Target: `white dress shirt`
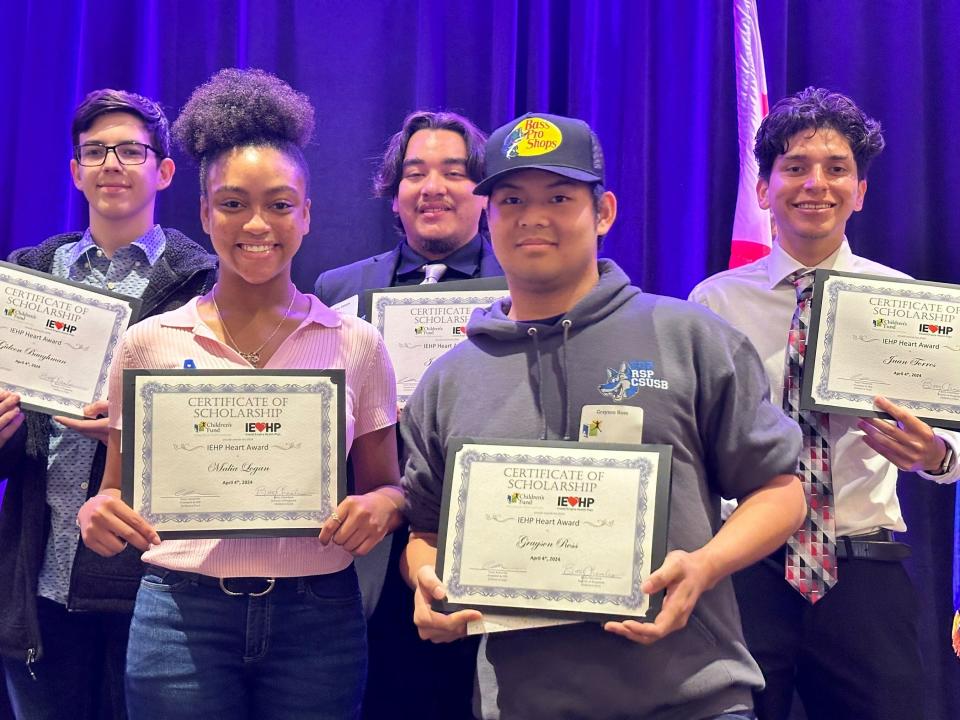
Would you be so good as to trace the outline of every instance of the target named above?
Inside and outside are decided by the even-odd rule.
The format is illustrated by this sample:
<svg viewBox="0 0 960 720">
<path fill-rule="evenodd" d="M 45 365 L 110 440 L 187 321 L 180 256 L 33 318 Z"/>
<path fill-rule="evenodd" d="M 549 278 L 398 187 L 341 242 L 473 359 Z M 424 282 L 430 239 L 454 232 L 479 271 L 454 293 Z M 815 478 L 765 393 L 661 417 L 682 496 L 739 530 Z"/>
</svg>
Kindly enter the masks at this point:
<svg viewBox="0 0 960 720">
<path fill-rule="evenodd" d="M 762 360 L 770 383 L 771 397 L 776 404 L 782 398 L 786 343 L 796 304 L 794 285 L 785 278 L 803 266 L 774 242 L 770 255 L 750 264 L 719 273 L 703 281 L 692 290 L 689 299 L 707 307 L 728 321 L 752 341 Z M 857 428 L 858 417 L 830 414 L 828 442 L 832 450 L 832 476 L 835 499 L 836 531 L 838 535 L 859 535 L 885 528 L 896 531 L 906 530 L 896 491 L 898 472 L 894 465 L 871 449 L 863 440 L 864 433 Z M 909 276 L 878 263 L 853 255 L 845 238 L 837 251 L 819 264 L 815 268 L 898 277 Z M 953 449 L 955 458 L 947 473 L 939 476 L 920 472 L 921 477 L 943 483 L 955 482 L 960 476 L 960 434 L 940 429 L 934 429 Z"/>
</svg>

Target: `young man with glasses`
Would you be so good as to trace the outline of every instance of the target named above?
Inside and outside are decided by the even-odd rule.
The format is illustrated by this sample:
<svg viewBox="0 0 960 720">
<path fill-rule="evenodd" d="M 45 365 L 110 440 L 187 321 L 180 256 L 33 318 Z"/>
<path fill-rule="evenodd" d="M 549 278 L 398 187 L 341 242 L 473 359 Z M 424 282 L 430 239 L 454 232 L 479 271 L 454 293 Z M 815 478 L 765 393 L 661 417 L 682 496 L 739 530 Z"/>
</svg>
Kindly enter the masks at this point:
<svg viewBox="0 0 960 720">
<path fill-rule="evenodd" d="M 107 426 L 105 401 L 84 408 L 87 419 L 51 418 L 41 413 L 20 411 L 19 396 L 0 390 L 0 476 L 9 478 L 0 525 L 0 650 L 10 698 L 17 718 L 124 718 L 123 671 L 128 626 L 141 571 L 138 552 L 133 548 L 112 559 L 99 558 L 80 543 L 75 518 L 81 503 L 98 492 L 104 464 Z M 76 110 L 71 127 L 74 151 L 70 166 L 73 182 L 89 201 L 89 229 L 55 236 L 37 246 L 15 250 L 8 260 L 19 265 L 142 299 L 141 318 L 171 310 L 208 291 L 215 280 L 215 258 L 176 230 L 160 228 L 154 221 L 156 194 L 170 185 L 176 168 L 170 156 L 169 123 L 158 103 L 127 91 L 99 90 L 90 93 Z"/>
</svg>

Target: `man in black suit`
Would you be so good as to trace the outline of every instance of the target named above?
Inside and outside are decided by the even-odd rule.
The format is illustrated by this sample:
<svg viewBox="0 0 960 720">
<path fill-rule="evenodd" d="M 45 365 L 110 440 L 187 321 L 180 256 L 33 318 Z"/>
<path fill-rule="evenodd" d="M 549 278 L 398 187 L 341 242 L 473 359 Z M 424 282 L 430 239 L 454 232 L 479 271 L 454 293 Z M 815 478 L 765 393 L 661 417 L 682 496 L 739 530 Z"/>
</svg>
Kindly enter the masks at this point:
<svg viewBox="0 0 960 720">
<path fill-rule="evenodd" d="M 400 131 L 391 137 L 374 181 L 377 196 L 390 199 L 403 239 L 392 250 L 320 274 L 315 285 L 316 294 L 327 306 L 347 301 L 368 289 L 419 284 L 427 280 L 427 265 L 433 282 L 504 275 L 488 240 L 483 215 L 486 199 L 471 192 L 484 175 L 485 134 L 465 118 L 455 113 L 420 111 L 407 116 Z M 400 554 L 407 541 L 406 527 L 394 532 L 392 543 L 383 542 L 371 553 L 356 560 L 368 616 L 369 670 L 363 712 L 363 718 L 416 717 L 420 720 L 472 718 L 471 703 L 477 648 L 475 639 L 437 647 L 420 640 L 412 621 L 412 597 L 398 570 Z M 409 687 L 429 683 L 429 692 L 410 694 Z"/>
<path fill-rule="evenodd" d="M 502 270 L 493 253 L 488 239 L 480 227 L 485 200 L 471 192 L 482 177 L 485 135 L 467 119 L 454 113 L 421 111 L 407 116 L 401 129 L 390 140 L 375 179 L 376 196 L 391 199 L 398 226 L 404 237 L 398 245 L 389 251 L 320 274 L 315 285 L 315 293 L 327 305 L 335 304 L 370 289 L 423 283 L 425 266 L 440 263 L 446 266 L 440 280 L 456 280 L 503 275 Z"/>
</svg>

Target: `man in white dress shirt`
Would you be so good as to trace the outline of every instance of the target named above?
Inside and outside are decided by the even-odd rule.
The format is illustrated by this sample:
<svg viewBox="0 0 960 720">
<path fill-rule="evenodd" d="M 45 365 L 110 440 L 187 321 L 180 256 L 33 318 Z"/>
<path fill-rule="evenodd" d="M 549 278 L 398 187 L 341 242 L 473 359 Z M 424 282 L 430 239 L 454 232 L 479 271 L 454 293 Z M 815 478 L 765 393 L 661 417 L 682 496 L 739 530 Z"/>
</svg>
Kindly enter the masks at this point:
<svg viewBox="0 0 960 720">
<path fill-rule="evenodd" d="M 795 687 L 810 718 L 918 718 L 922 712 L 922 671 L 917 638 L 916 595 L 901 563 L 909 548 L 895 541 L 893 533 L 906 530 L 897 495 L 898 468 L 937 482 L 955 482 L 960 474 L 957 461 L 960 444 L 957 434 L 932 428 L 892 402 L 878 397 L 875 404 L 898 422 L 830 414 L 825 438 L 829 447 L 836 537 L 837 581 L 814 605 L 784 580 L 784 549 L 734 576 L 748 645 L 763 670 L 767 686 L 755 699 L 759 720 L 788 718 Z M 810 88 L 778 102 L 761 124 L 754 149 L 759 164 L 758 201 L 762 208 L 771 210 L 778 234 L 769 257 L 710 277 L 691 291 L 690 299 L 711 308 L 750 338 L 764 362 L 774 401 L 782 397 L 788 333 L 797 304 L 797 292 L 790 278 L 799 270 L 814 268 L 903 277 L 902 273 L 853 254 L 844 235 L 848 218 L 863 207 L 868 165 L 885 146 L 879 123 L 865 115 L 848 97 L 827 90 Z"/>
</svg>

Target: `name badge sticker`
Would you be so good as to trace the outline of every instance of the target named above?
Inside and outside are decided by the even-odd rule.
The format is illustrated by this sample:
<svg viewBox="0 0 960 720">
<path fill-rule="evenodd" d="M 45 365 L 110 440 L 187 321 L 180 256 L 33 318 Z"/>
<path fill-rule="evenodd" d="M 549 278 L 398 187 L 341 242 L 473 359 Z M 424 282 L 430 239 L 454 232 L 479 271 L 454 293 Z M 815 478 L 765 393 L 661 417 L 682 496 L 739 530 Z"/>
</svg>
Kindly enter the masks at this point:
<svg viewBox="0 0 960 720">
<path fill-rule="evenodd" d="M 331 309 L 342 315 L 351 316 L 359 316 L 359 295 L 353 295 L 331 306 Z"/>
<path fill-rule="evenodd" d="M 629 405 L 584 405 L 581 412 L 579 442 L 641 444 L 642 440 L 643 421 L 644 415 L 643 408 Z"/>
</svg>

